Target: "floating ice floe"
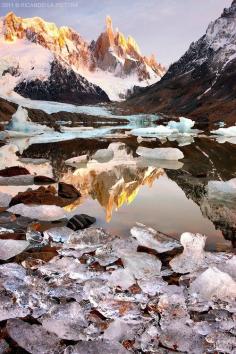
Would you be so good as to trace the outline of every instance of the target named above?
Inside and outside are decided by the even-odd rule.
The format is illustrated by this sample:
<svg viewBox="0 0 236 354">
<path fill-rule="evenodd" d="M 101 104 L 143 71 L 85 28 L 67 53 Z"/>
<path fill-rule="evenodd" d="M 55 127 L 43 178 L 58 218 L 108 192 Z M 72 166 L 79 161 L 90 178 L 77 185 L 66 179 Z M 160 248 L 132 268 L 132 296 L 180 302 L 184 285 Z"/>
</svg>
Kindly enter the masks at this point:
<svg viewBox="0 0 236 354">
<path fill-rule="evenodd" d="M 131 235 L 137 240 L 139 245 L 152 249 L 156 250 L 159 253 L 170 251 L 174 249 L 182 247 L 180 246 L 182 245 L 178 241 L 160 233 L 153 229 L 145 226 L 145 225 L 138 223 L 137 224 L 137 225 L 132 228 L 131 231 Z"/>
<path fill-rule="evenodd" d="M 10 202 L 12 198 L 13 197 L 9 194 L 0 192 L 0 207 L 4 207 L 2 208 L 8 207 Z"/>
<path fill-rule="evenodd" d="M 13 114 L 11 120 L 7 125 L 5 128 L 5 130 L 10 137 L 21 138 L 23 138 L 28 136 L 32 136 L 44 133 L 46 131 L 53 131 L 53 129 L 48 127 L 48 126 L 35 123 L 31 122 L 28 116 L 28 111 L 20 106 L 19 105 L 17 111 Z"/>
<path fill-rule="evenodd" d="M 63 132 L 76 132 L 87 131 L 95 129 L 92 127 L 85 127 L 81 126 L 77 127 L 72 127 L 62 126 L 61 128 L 60 126 L 60 131 Z"/>
<path fill-rule="evenodd" d="M 236 125 L 234 126 L 233 126 L 226 128 L 220 128 L 216 130 L 211 131 L 212 134 L 214 134 L 226 137 L 236 137 Z"/>
<path fill-rule="evenodd" d="M 51 221 L 61 219 L 66 217 L 66 213 L 65 213 L 64 209 L 61 208 L 57 206 L 51 205 L 40 205 L 38 206 L 21 204 L 17 204 L 8 209 L 8 212 L 10 212 L 14 214 L 17 214 L 34 219 L 45 221 Z"/>
<path fill-rule="evenodd" d="M 209 199 L 219 199 L 221 200 L 236 199 L 236 178 L 235 178 L 228 181 L 209 181 L 207 186 L 208 196 Z"/>
<path fill-rule="evenodd" d="M 86 167 L 88 160 L 88 155 L 82 155 L 77 157 L 71 158 L 65 161 L 65 164 L 72 167 Z"/>
<path fill-rule="evenodd" d="M 176 148 L 152 148 L 154 149 L 143 147 L 138 147 L 137 151 L 135 152 L 139 155 L 145 158 L 161 160 L 176 160 L 183 159 L 184 157 L 183 152 Z"/>
<path fill-rule="evenodd" d="M 1 147 L 0 148 L 0 169 L 3 169 L 8 167 L 17 166 L 23 167 L 27 169 L 30 173 L 32 175 L 39 175 L 44 176 L 53 177 L 53 174 L 52 167 L 49 161 L 45 159 L 21 159 L 21 158 L 17 156 L 17 152 L 19 152 L 19 150 L 17 146 L 13 144 L 8 144 Z M 8 178 L 12 178 L 12 181 L 14 181 L 14 178 L 30 178 L 26 175 L 22 175 L 24 176 L 6 177 Z M 3 184 L 3 176 L 1 179 Z M 10 182 L 11 181 L 5 183 L 11 184 Z"/>
<path fill-rule="evenodd" d="M 17 175 L 19 176 L 5 177 L 0 177 L 0 186 L 28 186 L 34 184 L 34 176 L 32 175 Z"/>
<path fill-rule="evenodd" d="M 29 242 L 27 241 L 22 240 L 4 239 L 0 239 L 0 259 L 3 260 L 7 260 L 21 253 L 29 246 Z"/>
<path fill-rule="evenodd" d="M 188 118 L 180 117 L 179 122 L 171 121 L 165 126 L 163 125 L 159 125 L 155 127 L 139 128 L 131 130 L 130 134 L 140 137 L 148 137 L 167 138 L 172 141 L 172 140 L 176 140 L 181 139 L 179 144 L 183 146 L 186 145 L 191 144 L 193 140 L 188 138 L 196 135 L 201 132 L 197 129 L 193 129 L 195 122 Z"/>
<path fill-rule="evenodd" d="M 236 144 L 236 125 L 226 128 L 222 128 L 222 127 L 216 130 L 211 131 L 212 134 L 214 134 L 213 138 L 214 137 L 215 137 L 217 142 L 222 144 L 227 142 L 232 144 Z"/>
<path fill-rule="evenodd" d="M 112 149 L 109 149 L 109 146 L 108 149 L 103 149 L 97 150 L 95 154 L 91 157 L 95 160 L 99 162 L 104 162 L 104 163 L 109 161 L 114 157 L 114 153 Z"/>
</svg>

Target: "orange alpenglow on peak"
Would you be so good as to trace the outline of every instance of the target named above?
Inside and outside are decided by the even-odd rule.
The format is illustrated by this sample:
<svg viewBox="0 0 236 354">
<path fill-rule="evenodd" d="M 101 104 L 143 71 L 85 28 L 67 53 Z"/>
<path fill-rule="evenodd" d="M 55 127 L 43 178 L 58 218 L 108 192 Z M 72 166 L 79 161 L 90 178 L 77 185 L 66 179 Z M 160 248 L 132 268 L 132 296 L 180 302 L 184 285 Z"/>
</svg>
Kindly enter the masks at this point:
<svg viewBox="0 0 236 354">
<path fill-rule="evenodd" d="M 160 78 L 165 73 L 165 69 L 158 63 L 153 55 L 149 59 L 149 57 L 142 56 L 139 46 L 133 37 L 128 35 L 127 39 L 124 34 L 118 30 L 113 30 L 112 18 L 110 16 L 106 16 L 106 29 L 98 38 L 94 45 L 94 56 L 99 67 L 104 70 L 119 72 L 125 76 L 135 72 L 137 73 L 140 80 L 146 79 L 150 79 L 150 68 L 154 75 L 158 75 Z"/>
<path fill-rule="evenodd" d="M 108 14 L 106 17 L 106 28 L 109 29 L 113 30 L 112 25 L 112 20 L 110 16 Z"/>
</svg>

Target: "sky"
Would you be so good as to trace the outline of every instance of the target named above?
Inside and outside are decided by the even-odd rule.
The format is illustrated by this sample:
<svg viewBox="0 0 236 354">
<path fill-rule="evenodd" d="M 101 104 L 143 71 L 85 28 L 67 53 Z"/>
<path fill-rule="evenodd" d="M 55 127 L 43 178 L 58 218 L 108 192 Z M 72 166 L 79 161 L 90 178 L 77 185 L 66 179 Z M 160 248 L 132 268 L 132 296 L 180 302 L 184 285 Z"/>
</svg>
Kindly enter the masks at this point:
<svg viewBox="0 0 236 354">
<path fill-rule="evenodd" d="M 100 33 L 104 30 L 106 15 L 110 15 L 113 20 L 113 27 L 117 28 L 127 36 L 130 35 L 135 38 L 140 47 L 143 54 L 147 55 L 154 54 L 159 62 L 167 66 L 179 59 L 184 53 L 192 42 L 198 39 L 204 34 L 209 23 L 213 20 L 219 17 L 225 7 L 229 7 L 233 0 L 0 0 L 0 16 L 4 15 L 11 10 L 18 15 L 24 17 L 28 17 L 39 16 L 48 21 L 53 22 L 60 26 L 63 25 L 71 27 L 77 30 L 82 36 L 89 41 L 97 38 Z"/>
</svg>

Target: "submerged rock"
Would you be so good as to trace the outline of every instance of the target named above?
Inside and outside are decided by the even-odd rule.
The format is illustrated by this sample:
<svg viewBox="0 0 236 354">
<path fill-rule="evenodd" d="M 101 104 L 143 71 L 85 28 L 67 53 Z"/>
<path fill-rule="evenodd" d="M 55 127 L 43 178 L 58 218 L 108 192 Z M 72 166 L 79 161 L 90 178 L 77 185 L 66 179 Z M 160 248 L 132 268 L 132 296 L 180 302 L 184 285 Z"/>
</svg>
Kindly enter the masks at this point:
<svg viewBox="0 0 236 354">
<path fill-rule="evenodd" d="M 2 170 L 0 170 L 0 176 L 3 177 L 10 177 L 22 175 L 29 175 L 30 173 L 26 168 L 19 166 L 11 166 L 13 167 L 8 167 Z"/>
<path fill-rule="evenodd" d="M 58 195 L 63 198 L 70 199 L 76 199 L 80 197 L 81 197 L 81 193 L 72 185 L 66 183 L 60 182 L 58 185 Z"/>
<path fill-rule="evenodd" d="M 40 175 L 34 177 L 34 184 L 53 184 L 57 182 L 53 179 L 49 177 L 45 176 L 38 176 Z"/>
<path fill-rule="evenodd" d="M 62 195 L 58 196 L 56 194 L 56 189 L 52 186 L 45 187 L 41 186 L 36 190 L 28 189 L 27 191 L 18 193 L 19 194 L 14 197 L 13 197 L 10 203 L 10 207 L 20 203 L 27 204 L 38 205 L 36 204 L 47 205 L 56 205 L 62 207 L 63 207 L 71 203 L 76 199 L 77 199 L 77 196 L 71 199 L 67 197 L 62 197 Z"/>
<path fill-rule="evenodd" d="M 73 216 L 69 221 L 68 220 L 67 227 L 75 231 L 84 229 L 90 226 L 97 221 L 96 220 L 94 217 L 89 216 L 85 214 L 79 214 L 81 215 L 77 215 Z"/>
</svg>

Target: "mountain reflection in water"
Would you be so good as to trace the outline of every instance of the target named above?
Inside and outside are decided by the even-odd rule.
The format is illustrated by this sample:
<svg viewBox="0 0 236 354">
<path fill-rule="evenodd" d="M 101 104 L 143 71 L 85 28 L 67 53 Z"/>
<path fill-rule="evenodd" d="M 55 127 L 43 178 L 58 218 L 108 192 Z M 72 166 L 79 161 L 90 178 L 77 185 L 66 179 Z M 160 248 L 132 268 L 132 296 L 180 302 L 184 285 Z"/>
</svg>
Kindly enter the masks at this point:
<svg viewBox="0 0 236 354">
<path fill-rule="evenodd" d="M 95 160 L 92 160 L 88 162 L 86 167 L 77 168 L 73 173 L 73 174 L 69 172 L 62 177 L 64 182 L 72 184 L 78 189 L 80 190 L 83 197 L 89 196 L 93 199 L 98 201 L 100 205 L 106 210 L 106 221 L 110 222 L 112 218 L 113 209 L 117 210 L 122 207 L 126 202 L 128 204 L 132 203 L 137 196 L 141 187 L 146 185 L 147 186 L 152 187 L 154 181 L 160 176 L 164 174 L 163 169 L 150 166 L 144 167 L 139 166 L 139 160 L 134 158 L 131 153 L 128 153 L 124 144 L 121 144 L 111 144 L 109 148 L 113 148 L 113 158 L 107 162 L 99 162 Z"/>
<path fill-rule="evenodd" d="M 185 157 L 181 162 L 172 162 L 153 160 L 146 160 L 137 156 L 136 151 L 138 146 L 137 140 L 135 138 L 122 142 L 109 144 L 107 140 L 76 140 L 72 142 L 63 142 L 55 144 L 32 145 L 24 154 L 25 157 L 39 157 L 46 156 L 51 160 L 55 175 L 61 180 L 67 183 L 71 183 L 81 191 L 82 197 L 66 209 L 73 214 L 84 213 L 91 214 L 97 218 L 97 225 L 105 228 L 120 235 L 129 235 L 129 230 L 137 221 L 178 238 L 182 232 L 188 231 L 205 234 L 208 238 L 208 249 L 224 249 L 230 247 L 229 239 L 234 245 L 236 237 L 236 211 L 234 205 L 234 196 L 229 194 L 226 201 L 224 193 L 221 197 L 221 200 L 213 199 L 208 195 L 208 183 L 212 181 L 227 181 L 236 177 L 236 146 L 227 143 L 222 144 L 206 138 L 197 138 L 195 143 L 189 146 L 180 147 Z M 175 143 L 168 142 L 163 144 L 158 141 L 147 142 L 142 145 L 149 147 L 176 147 Z M 66 160 L 81 155 L 87 155 L 87 162 L 77 163 L 72 167 L 67 164 Z M 104 160 L 99 157 L 99 151 L 109 149 L 113 150 L 113 155 Z M 98 157 L 93 155 L 98 152 Z"/>
</svg>

